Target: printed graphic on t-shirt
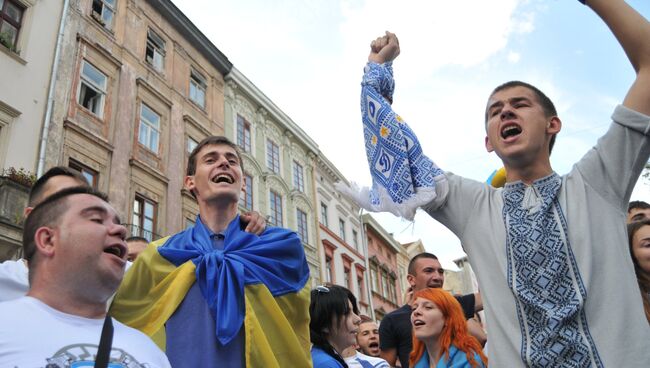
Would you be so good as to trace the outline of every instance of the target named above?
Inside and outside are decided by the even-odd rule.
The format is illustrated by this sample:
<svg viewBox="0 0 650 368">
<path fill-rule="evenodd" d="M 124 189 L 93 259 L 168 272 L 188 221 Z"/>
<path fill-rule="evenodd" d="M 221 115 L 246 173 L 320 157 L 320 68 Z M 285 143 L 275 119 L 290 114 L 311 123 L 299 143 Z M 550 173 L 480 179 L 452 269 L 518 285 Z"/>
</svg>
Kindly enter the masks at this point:
<svg viewBox="0 0 650 368">
<path fill-rule="evenodd" d="M 43 368 L 71 368 L 94 367 L 96 353 L 97 355 L 98 345 L 88 344 L 76 344 L 66 346 L 58 351 L 50 358 L 46 358 L 47 364 Z M 149 368 L 148 364 L 138 362 L 130 353 L 118 348 L 113 348 L 110 353 L 108 368 Z"/>
</svg>

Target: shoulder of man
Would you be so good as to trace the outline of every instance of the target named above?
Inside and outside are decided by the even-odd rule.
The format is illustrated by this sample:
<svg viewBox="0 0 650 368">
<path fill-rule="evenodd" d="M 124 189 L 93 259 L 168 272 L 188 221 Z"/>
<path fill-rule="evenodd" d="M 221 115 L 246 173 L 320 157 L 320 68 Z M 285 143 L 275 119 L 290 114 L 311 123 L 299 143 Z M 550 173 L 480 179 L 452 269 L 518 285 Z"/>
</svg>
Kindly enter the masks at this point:
<svg viewBox="0 0 650 368">
<path fill-rule="evenodd" d="M 459 295 L 455 297 L 461 306 L 466 319 L 472 318 L 474 316 L 475 308 L 475 294 L 468 294 L 466 295 Z"/>
</svg>

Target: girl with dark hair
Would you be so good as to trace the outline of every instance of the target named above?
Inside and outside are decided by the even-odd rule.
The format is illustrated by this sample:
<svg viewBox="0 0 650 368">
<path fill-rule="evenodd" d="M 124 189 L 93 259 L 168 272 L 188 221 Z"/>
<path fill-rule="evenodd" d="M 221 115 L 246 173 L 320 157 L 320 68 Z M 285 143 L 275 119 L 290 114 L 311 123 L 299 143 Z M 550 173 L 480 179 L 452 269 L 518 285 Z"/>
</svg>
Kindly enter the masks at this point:
<svg viewBox="0 0 650 368">
<path fill-rule="evenodd" d="M 470 367 L 475 368 L 487 366 L 487 360 L 478 341 L 468 333 L 463 311 L 457 300 L 449 293 L 441 289 L 427 288 L 415 293 L 411 320 L 413 328 L 413 347 L 409 359 L 409 366 L 414 368 L 445 367 Z"/>
<path fill-rule="evenodd" d="M 642 296 L 644 311 L 647 319 L 650 324 L 650 219 L 637 222 L 633 222 L 628 225 L 628 230 L 629 250 L 634 264 L 634 268 L 639 286 Z"/>
<path fill-rule="evenodd" d="M 318 286 L 311 291 L 310 314 L 310 339 L 313 345 L 311 351 L 313 368 L 344 368 L 348 367 L 341 355 L 344 349 L 356 343 L 356 336 L 360 320 L 359 313 L 355 296 L 346 288 L 336 285 Z"/>
</svg>

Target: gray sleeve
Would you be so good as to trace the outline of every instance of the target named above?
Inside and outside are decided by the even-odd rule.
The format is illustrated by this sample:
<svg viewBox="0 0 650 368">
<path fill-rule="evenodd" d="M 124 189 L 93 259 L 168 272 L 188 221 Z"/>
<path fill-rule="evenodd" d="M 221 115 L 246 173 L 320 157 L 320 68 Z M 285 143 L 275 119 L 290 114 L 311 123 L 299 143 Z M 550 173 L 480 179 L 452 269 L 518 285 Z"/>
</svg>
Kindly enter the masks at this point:
<svg viewBox="0 0 650 368">
<path fill-rule="evenodd" d="M 642 170 L 650 155 L 650 141 L 648 137 L 650 126 L 650 117 L 634 111 L 619 104 L 612 116 L 613 122 L 606 134 L 599 139 L 597 143 L 573 168 L 571 174 L 577 171 L 584 178 L 585 182 L 616 207 L 626 210 L 633 189 Z"/>
<path fill-rule="evenodd" d="M 491 194 L 495 189 L 484 183 L 461 177 L 449 172 L 445 173 L 446 179 L 446 184 L 443 191 L 436 187 L 437 197 L 427 205 L 422 207 L 429 215 L 451 230 L 457 236 L 461 238 L 466 226 L 475 207 L 482 203 L 489 203 Z"/>
</svg>

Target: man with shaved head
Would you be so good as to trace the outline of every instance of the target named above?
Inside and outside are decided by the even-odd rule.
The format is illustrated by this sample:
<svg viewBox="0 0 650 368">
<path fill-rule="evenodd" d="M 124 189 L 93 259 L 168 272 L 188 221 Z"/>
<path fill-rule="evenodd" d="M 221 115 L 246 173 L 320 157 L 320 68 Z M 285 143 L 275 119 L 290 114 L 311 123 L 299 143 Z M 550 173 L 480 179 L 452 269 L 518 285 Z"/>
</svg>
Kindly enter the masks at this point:
<svg viewBox="0 0 650 368">
<path fill-rule="evenodd" d="M 63 166 L 57 166 L 48 170 L 35 182 L 30 191 L 27 208 L 26 206 L 23 213 L 25 218 L 29 215 L 33 208 L 43 201 L 44 199 L 57 192 L 64 189 L 77 186 L 88 186 L 88 183 L 81 173 L 71 168 Z M 11 260 L 0 263 L 0 301 L 5 301 L 15 299 L 24 296 L 27 292 L 29 288 L 28 277 L 28 269 L 26 259 L 21 259 L 17 260 Z"/>
<path fill-rule="evenodd" d="M 89 366 L 102 361 L 110 367 L 143 366 L 164 368 L 171 367 L 165 356 L 147 336 L 106 316 L 107 303 L 122 280 L 126 263 L 127 250 L 125 241 L 126 231 L 113 207 L 108 203 L 105 195 L 87 187 L 82 186 L 61 190 L 51 195 L 33 208 L 24 225 L 23 242 L 25 258 L 28 262 L 30 289 L 27 296 L 0 303 L 0 367 L 38 367 Z"/>
</svg>

